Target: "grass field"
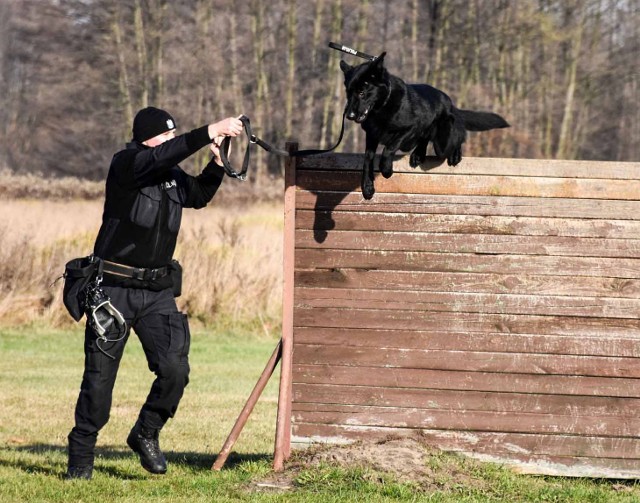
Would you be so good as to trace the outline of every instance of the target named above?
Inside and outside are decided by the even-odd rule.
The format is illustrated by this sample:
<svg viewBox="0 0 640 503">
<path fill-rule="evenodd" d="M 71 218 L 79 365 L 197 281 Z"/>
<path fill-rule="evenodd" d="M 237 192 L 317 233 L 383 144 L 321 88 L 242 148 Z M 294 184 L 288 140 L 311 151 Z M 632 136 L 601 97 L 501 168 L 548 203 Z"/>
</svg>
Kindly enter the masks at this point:
<svg viewBox="0 0 640 503">
<path fill-rule="evenodd" d="M 99 436 L 94 480 L 67 482 L 62 477 L 66 470 L 66 437 L 73 423 L 73 411 L 79 388 L 83 364 L 82 326 L 71 322 L 60 301 L 61 283 L 51 285 L 68 259 L 89 253 L 100 221 L 102 202 L 95 196 L 93 200 L 37 199 L 31 193 L 25 199 L 0 199 L 5 222 L 20 222 L 20 227 L 0 223 L 0 502 L 234 502 L 375 502 L 379 501 L 608 503 L 613 502 L 640 502 L 640 487 L 632 481 L 591 480 L 522 476 L 503 468 L 429 450 L 418 458 L 417 477 L 408 477 L 390 468 L 404 464 L 402 459 L 390 463 L 389 444 L 375 446 L 380 462 L 357 457 L 344 446 L 293 454 L 284 473 L 274 474 L 271 467 L 275 429 L 278 374 L 274 374 L 222 472 L 211 472 L 210 467 L 275 346 L 280 332 L 282 260 L 282 207 L 277 203 L 230 205 L 215 204 L 203 210 L 186 212 L 176 254 L 185 268 L 184 294 L 177 301 L 192 320 L 191 379 L 175 419 L 169 422 L 160 439 L 170 465 L 166 476 L 149 475 L 124 443 L 153 379 L 135 334 L 129 341 L 115 388 L 111 419 Z M 99 189 L 93 186 L 82 189 L 91 194 Z M 63 185 L 46 189 L 64 192 Z"/>
<path fill-rule="evenodd" d="M 290 502 L 419 501 L 452 502 L 640 502 L 640 488 L 632 482 L 571 479 L 521 476 L 495 465 L 483 464 L 447 454 L 433 454 L 428 458 L 429 480 L 406 481 L 361 465 L 312 464 L 304 454 L 295 454 L 285 473 L 277 476 L 271 472 L 278 376 L 274 374 L 222 472 L 209 470 L 221 445 L 277 342 L 274 338 L 251 332 L 194 331 L 191 359 L 191 380 L 176 417 L 167 424 L 160 440 L 169 460 L 169 473 L 163 477 L 147 474 L 123 442 L 148 391 L 152 376 L 147 369 L 139 342 L 133 335 L 127 347 L 116 386 L 111 419 L 99 437 L 94 480 L 67 482 L 62 479 L 66 466 L 66 436 L 72 425 L 74 405 L 82 371 L 82 333 L 78 330 L 25 327 L 0 330 L 0 502 L 132 502 L 155 501 L 172 502 L 283 501 Z"/>
</svg>

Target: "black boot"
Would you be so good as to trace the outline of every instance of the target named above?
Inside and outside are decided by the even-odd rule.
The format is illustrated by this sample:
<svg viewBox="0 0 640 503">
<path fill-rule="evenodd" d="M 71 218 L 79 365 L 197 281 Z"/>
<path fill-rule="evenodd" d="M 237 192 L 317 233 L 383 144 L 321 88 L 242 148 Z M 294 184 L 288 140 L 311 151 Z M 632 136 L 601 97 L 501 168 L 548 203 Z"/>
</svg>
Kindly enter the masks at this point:
<svg viewBox="0 0 640 503">
<path fill-rule="evenodd" d="M 93 465 L 69 465 L 67 472 L 64 478 L 67 480 L 81 479 L 88 480 L 92 479 Z"/>
<path fill-rule="evenodd" d="M 159 431 L 146 428 L 141 425 L 139 420 L 131 431 L 127 439 L 127 443 L 130 448 L 140 456 L 140 461 L 143 468 L 148 471 L 155 474 L 164 474 L 167 470 L 166 459 L 159 446 Z"/>
</svg>

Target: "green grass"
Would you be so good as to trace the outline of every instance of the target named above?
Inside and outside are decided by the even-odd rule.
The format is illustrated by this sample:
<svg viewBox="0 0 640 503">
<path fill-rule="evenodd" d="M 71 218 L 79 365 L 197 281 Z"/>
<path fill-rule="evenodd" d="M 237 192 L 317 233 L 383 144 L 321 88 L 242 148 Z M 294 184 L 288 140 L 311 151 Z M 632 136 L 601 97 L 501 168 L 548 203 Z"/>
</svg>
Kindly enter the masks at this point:
<svg viewBox="0 0 640 503">
<path fill-rule="evenodd" d="M 141 468 L 137 459 L 125 446 L 124 440 L 135 419 L 152 380 L 138 341 L 133 335 L 124 356 L 116 385 L 111 420 L 99 436 L 94 480 L 67 482 L 62 479 L 66 466 L 66 436 L 72 425 L 73 411 L 82 373 L 82 334 L 80 330 L 68 331 L 24 327 L 0 330 L 0 502 L 103 502 L 118 501 L 209 502 L 213 501 L 292 502 L 419 501 L 442 502 L 588 502 L 599 503 L 640 501 L 640 489 L 633 482 L 522 476 L 496 465 L 479 463 L 443 453 L 430 459 L 429 468 L 443 471 L 426 487 L 417 482 L 401 482 L 365 467 L 311 466 L 294 459 L 287 473 L 277 476 L 271 470 L 276 410 L 278 375 L 274 374 L 222 472 L 211 472 L 210 466 L 277 342 L 242 330 L 235 333 L 194 331 L 191 358 L 191 380 L 175 419 L 169 422 L 162 434 L 161 443 L 169 461 L 169 473 L 164 476 L 152 476 Z M 269 480 L 284 481 L 288 489 L 276 490 L 256 485 Z M 464 474 L 463 480 L 480 479 L 482 484 L 455 483 L 458 474 Z"/>
</svg>

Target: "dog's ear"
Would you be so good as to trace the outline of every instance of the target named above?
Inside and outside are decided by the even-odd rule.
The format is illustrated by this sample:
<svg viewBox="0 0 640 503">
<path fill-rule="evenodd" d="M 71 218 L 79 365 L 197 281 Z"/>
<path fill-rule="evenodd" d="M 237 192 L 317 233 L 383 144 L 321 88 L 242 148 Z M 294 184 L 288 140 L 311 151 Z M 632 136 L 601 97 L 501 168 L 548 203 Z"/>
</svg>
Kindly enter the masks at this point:
<svg viewBox="0 0 640 503">
<path fill-rule="evenodd" d="M 353 68 L 352 66 L 348 64 L 343 60 L 341 60 L 340 63 L 340 67 L 344 74 L 345 73 L 346 73 Z"/>
<path fill-rule="evenodd" d="M 382 79 L 386 71 L 384 65 L 384 58 L 387 52 L 381 52 L 383 53 L 371 62 L 369 67 L 371 74 L 371 78 L 378 79 Z"/>
<path fill-rule="evenodd" d="M 375 59 L 375 63 L 378 65 L 382 65 L 384 60 L 384 58 L 386 55 L 386 51 L 384 51 Z"/>
</svg>

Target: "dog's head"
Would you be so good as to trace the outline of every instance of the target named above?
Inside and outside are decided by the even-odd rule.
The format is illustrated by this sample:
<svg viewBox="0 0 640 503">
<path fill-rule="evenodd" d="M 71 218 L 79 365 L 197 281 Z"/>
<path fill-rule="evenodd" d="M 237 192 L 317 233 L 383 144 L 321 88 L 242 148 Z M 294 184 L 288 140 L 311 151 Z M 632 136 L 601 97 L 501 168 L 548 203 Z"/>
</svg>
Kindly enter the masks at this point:
<svg viewBox="0 0 640 503">
<path fill-rule="evenodd" d="M 384 52 L 374 60 L 356 66 L 352 66 L 341 60 L 340 67 L 344 74 L 345 78 L 344 84 L 346 89 L 347 99 L 346 118 L 361 124 L 372 111 L 376 109 L 387 97 L 389 92 L 389 75 L 383 64 L 386 52 Z"/>
</svg>

